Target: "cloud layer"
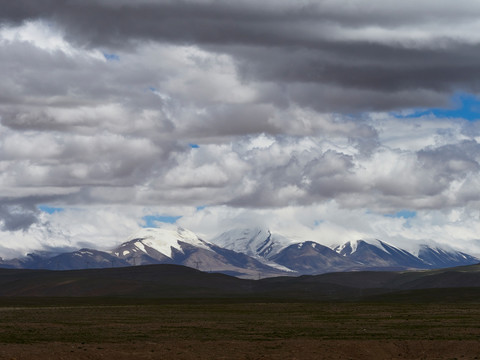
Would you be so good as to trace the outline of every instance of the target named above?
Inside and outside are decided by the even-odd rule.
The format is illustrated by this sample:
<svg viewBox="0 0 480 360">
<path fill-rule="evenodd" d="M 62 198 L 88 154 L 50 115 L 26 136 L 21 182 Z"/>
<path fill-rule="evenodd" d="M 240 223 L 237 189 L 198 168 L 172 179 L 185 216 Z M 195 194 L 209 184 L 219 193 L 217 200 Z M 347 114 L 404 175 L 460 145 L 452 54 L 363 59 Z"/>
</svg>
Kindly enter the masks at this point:
<svg viewBox="0 0 480 360">
<path fill-rule="evenodd" d="M 0 212 L 2 247 L 21 249 L 90 243 L 95 235 L 106 248 L 142 224 L 142 217 L 151 214 L 184 216 L 178 221 L 209 236 L 227 224 L 247 225 L 260 217 L 269 227 L 291 221 L 289 228 L 310 236 L 343 242 L 357 236 L 388 237 L 393 241 L 432 239 L 442 234 L 442 241 L 466 246 L 477 238 L 470 230 L 479 204 L 480 134 L 478 124 L 461 118 L 435 118 L 427 109 L 455 106 L 450 100 L 458 93 L 478 94 L 479 79 L 480 7 L 468 1 L 380 2 L 294 1 L 232 2 L 222 1 L 100 1 L 20 0 L 3 5 L 0 20 Z M 409 221 L 394 216 L 404 209 L 418 214 Z M 64 211 L 48 215 L 39 205 L 59 207 Z M 416 109 L 424 109 L 423 116 L 414 116 Z M 111 219 L 104 223 L 92 213 Z M 330 219 L 329 212 L 338 214 L 337 220 Z M 17 245 L 11 238 L 22 239 Z"/>
</svg>

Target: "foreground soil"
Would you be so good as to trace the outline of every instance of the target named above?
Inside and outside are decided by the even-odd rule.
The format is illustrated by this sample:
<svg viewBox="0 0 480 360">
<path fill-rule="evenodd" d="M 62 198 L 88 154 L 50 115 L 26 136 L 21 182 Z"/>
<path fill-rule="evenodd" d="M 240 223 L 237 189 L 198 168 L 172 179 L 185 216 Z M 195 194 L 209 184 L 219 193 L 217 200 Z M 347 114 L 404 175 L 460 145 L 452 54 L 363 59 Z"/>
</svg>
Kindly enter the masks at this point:
<svg viewBox="0 0 480 360">
<path fill-rule="evenodd" d="M 480 359 L 480 306 L 476 303 L 424 304 L 364 303 L 307 303 L 211 300 L 155 301 L 142 302 L 130 300 L 11 299 L 0 301 L 0 359 Z"/>
<path fill-rule="evenodd" d="M 47 344 L 13 345 L 1 345 L 0 358 L 5 359 L 125 359 L 363 359 L 478 359 L 478 342 L 466 341 L 403 341 L 353 340 L 342 341 L 338 340 L 314 340 L 292 339 L 283 341 L 274 341 L 267 343 L 254 343 L 242 341 L 209 341 L 205 342 L 186 340 L 177 340 L 166 343 L 104 344 L 51 343 Z"/>
</svg>

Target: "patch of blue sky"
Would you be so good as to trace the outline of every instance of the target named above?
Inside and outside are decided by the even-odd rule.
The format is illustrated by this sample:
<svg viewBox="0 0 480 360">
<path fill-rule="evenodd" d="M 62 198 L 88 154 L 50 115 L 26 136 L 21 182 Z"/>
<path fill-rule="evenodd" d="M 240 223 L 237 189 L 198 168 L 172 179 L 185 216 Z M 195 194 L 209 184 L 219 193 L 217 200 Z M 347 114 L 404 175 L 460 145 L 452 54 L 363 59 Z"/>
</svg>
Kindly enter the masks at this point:
<svg viewBox="0 0 480 360">
<path fill-rule="evenodd" d="M 112 53 L 103 53 L 104 56 L 107 61 L 120 61 L 120 59 L 119 55 Z"/>
<path fill-rule="evenodd" d="M 64 211 L 64 208 L 58 207 L 53 207 L 46 205 L 39 205 L 38 208 L 41 211 L 50 214 L 58 213 Z"/>
<path fill-rule="evenodd" d="M 196 209 L 197 211 L 201 211 L 205 209 L 207 206 L 205 205 L 201 205 L 203 206 L 197 206 Z"/>
<path fill-rule="evenodd" d="M 431 115 L 440 118 L 459 118 L 471 121 L 475 121 L 480 120 L 480 99 L 474 95 L 466 93 L 455 93 L 451 98 L 451 106 L 447 108 L 441 108 L 419 109 L 405 115 L 399 114 L 395 114 L 395 117 L 400 118 L 416 118 Z"/>
<path fill-rule="evenodd" d="M 159 215 L 148 215 L 141 218 L 143 219 L 144 223 L 143 227 L 156 227 L 156 223 L 160 222 L 162 223 L 175 224 L 177 220 L 181 218 L 183 216 L 179 216 Z"/>
<path fill-rule="evenodd" d="M 388 214 L 384 215 L 387 217 L 398 218 L 410 219 L 416 217 L 417 213 L 414 211 L 406 210 L 402 210 L 392 214 Z"/>
<path fill-rule="evenodd" d="M 189 144 L 190 148 L 195 149 L 199 148 L 200 146 L 197 144 L 191 143 Z"/>
</svg>

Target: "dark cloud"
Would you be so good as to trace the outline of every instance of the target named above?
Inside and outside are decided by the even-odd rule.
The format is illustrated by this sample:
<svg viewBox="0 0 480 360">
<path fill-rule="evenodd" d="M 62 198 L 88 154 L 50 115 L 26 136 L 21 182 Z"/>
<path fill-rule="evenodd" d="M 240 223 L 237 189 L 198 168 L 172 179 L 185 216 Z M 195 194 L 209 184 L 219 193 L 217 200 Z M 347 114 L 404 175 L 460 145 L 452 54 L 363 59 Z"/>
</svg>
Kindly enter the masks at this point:
<svg viewBox="0 0 480 360">
<path fill-rule="evenodd" d="M 7 205 L 0 205 L 0 221 L 2 225 L 2 230 L 7 231 L 13 231 L 24 230 L 28 229 L 31 225 L 37 222 L 37 211 L 31 208 L 25 208 L 17 206 Z"/>
<path fill-rule="evenodd" d="M 37 204 L 44 202 L 53 201 L 57 199 L 57 196 L 26 196 L 19 198 L 0 198 L 0 226 L 3 231 L 12 231 L 27 230 L 30 226 L 39 222 L 39 218 L 38 217 L 40 212 L 37 207 Z"/>
<path fill-rule="evenodd" d="M 437 96 L 436 105 L 444 105 L 448 95 L 452 90 L 479 91 L 480 66 L 478 59 L 479 50 L 476 43 L 469 41 L 468 34 L 463 37 L 456 35 L 435 35 L 435 26 L 473 20 L 479 9 L 456 8 L 444 3 L 439 7 L 423 6 L 409 2 L 403 7 L 392 3 L 367 6 L 356 1 L 350 5 L 325 2 L 279 3 L 267 2 L 263 5 L 248 2 L 234 3 L 226 2 L 164 1 L 156 2 L 144 1 L 137 3 L 101 1 L 53 1 L 11 1 L 1 9 L 4 21 L 18 21 L 41 18 L 62 26 L 68 38 L 83 46 L 123 48 L 132 46 L 133 42 L 162 42 L 176 44 L 190 44 L 233 56 L 244 81 L 268 81 L 289 86 L 301 83 L 335 87 L 346 90 L 342 94 L 345 104 L 322 101 L 322 96 L 313 97 L 305 94 L 308 90 L 297 89 L 290 100 L 319 109 L 324 105 L 324 111 L 383 110 L 432 105 L 432 96 L 424 98 L 419 90 L 426 90 L 444 95 Z M 402 33 L 420 27 L 432 36 L 423 42 L 414 40 L 396 40 L 392 33 Z M 344 35 L 374 28 L 391 34 L 377 35 L 368 33 L 364 36 Z M 358 91 L 356 98 L 350 101 L 347 91 Z M 401 92 L 417 92 L 412 98 Z M 383 100 L 385 91 L 390 97 Z"/>
</svg>

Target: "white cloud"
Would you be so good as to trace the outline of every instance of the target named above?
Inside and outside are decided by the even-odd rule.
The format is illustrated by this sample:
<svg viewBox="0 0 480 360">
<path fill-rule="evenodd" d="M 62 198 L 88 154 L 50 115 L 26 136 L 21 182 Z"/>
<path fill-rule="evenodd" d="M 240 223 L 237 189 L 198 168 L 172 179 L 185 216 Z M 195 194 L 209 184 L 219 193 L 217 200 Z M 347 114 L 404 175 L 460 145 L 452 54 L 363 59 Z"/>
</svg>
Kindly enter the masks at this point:
<svg viewBox="0 0 480 360">
<path fill-rule="evenodd" d="M 477 239 L 475 208 L 479 201 L 480 150 L 478 126 L 461 119 L 394 116 L 412 114 L 414 108 L 447 106 L 452 91 L 475 91 L 477 82 L 478 7 L 469 1 L 384 2 L 338 1 L 301 2 L 281 1 L 229 3 L 203 1 L 153 2 L 146 0 L 131 8 L 120 7 L 118 2 L 89 3 L 103 16 L 122 15 L 109 19 L 109 27 L 91 17 L 88 28 L 67 3 L 54 16 L 33 14 L 25 21 L 14 19 L 0 27 L 0 212 L 0 245 L 15 252 L 40 248 L 102 244 L 106 248 L 129 236 L 149 213 L 183 216 L 178 222 L 209 237 L 231 227 L 263 224 L 292 238 L 317 240 L 327 244 L 368 237 L 413 244 L 430 239 L 466 248 Z M 139 21 L 145 14 L 144 3 L 150 3 L 148 10 L 159 16 L 168 11 L 181 17 L 152 23 Z M 45 202 L 65 209 L 50 215 L 38 212 L 36 206 Z M 384 217 L 402 210 L 417 211 L 417 217 L 410 219 Z M 110 54 L 116 61 L 108 61 L 104 54 Z M 123 16 L 128 22 L 116 23 Z"/>
</svg>

